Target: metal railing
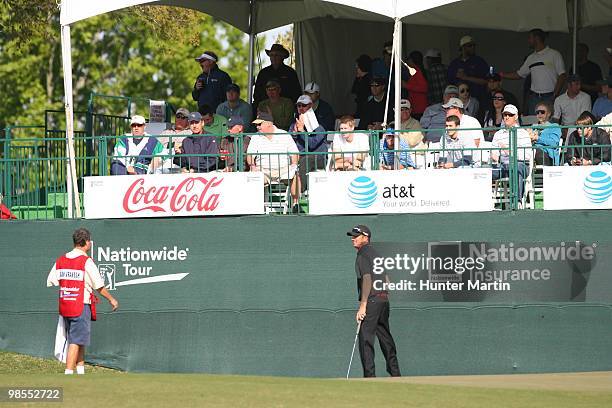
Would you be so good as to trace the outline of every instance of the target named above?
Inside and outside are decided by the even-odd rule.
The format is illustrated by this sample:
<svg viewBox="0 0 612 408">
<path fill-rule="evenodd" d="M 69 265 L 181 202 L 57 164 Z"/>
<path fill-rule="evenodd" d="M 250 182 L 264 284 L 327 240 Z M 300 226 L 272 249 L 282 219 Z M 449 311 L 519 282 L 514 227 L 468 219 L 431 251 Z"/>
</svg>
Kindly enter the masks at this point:
<svg viewBox="0 0 612 408">
<path fill-rule="evenodd" d="M 420 148 L 396 149 L 380 141 L 386 131 L 355 131 L 355 136 L 368 137 L 368 149 L 344 151 L 331 148 L 324 151 L 309 152 L 307 143 L 305 152 L 292 151 L 276 153 L 262 151 L 254 152 L 248 149 L 249 140 L 262 134 L 241 134 L 228 139 L 228 135 L 206 135 L 201 137 L 215 137 L 219 142 L 225 139 L 225 150 L 201 154 L 183 152 L 174 148 L 179 135 L 162 135 L 169 140 L 162 153 L 143 158 L 147 172 L 155 174 L 187 172 L 262 170 L 266 176 L 266 200 L 270 205 L 270 212 L 291 212 L 308 213 L 307 174 L 312 171 L 342 171 L 379 170 L 385 162 L 387 155 L 400 160 L 410 157 L 413 165 L 405 166 L 408 171 L 437 171 L 449 167 L 491 167 L 496 180 L 492 180 L 492 197 L 498 209 L 513 210 L 524 207 L 525 191 L 521 194 L 526 178 L 538 181 L 537 172 L 542 169 L 533 158 L 539 150 L 542 156 L 549 154 L 551 149 L 558 153 L 560 164 L 573 165 L 571 157 L 578 156 L 592 162 L 604 164 L 610 161 L 611 144 L 589 144 L 585 138 L 581 138 L 581 144 L 569 146 L 519 146 L 517 134 L 524 127 L 508 129 L 508 146 L 483 145 L 467 148 L 457 148 L 442 142 Z M 66 145 L 64 133 L 34 126 L 30 127 L 12 127 L 5 129 L 0 144 L 3 155 L 0 161 L 0 193 L 4 195 L 4 201 L 20 218 L 43 219 L 66 217 Z M 109 115 L 91 116 L 92 135 L 86 136 L 84 131 L 75 132 L 76 161 L 80 192 L 83 178 L 90 175 L 110 175 L 117 160 L 113 155 L 113 149 L 118 140 L 118 135 L 96 135 L 96 133 L 123 133 L 129 118 Z M 128 155 L 122 159 L 135 161 L 138 157 Z M 412 131 L 396 131 L 401 136 Z M 331 137 L 342 132 L 326 132 Z M 344 167 L 336 163 L 354 163 Z M 429 130 L 418 130 L 426 135 Z M 120 136 L 128 139 L 132 136 Z"/>
</svg>

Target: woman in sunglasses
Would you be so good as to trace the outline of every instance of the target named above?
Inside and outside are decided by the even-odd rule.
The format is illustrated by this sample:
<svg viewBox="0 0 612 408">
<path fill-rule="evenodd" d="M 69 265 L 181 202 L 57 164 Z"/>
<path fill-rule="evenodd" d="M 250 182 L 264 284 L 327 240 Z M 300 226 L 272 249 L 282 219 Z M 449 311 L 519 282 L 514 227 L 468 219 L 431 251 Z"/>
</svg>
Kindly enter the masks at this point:
<svg viewBox="0 0 612 408">
<path fill-rule="evenodd" d="M 492 95 L 490 104 L 484 115 L 483 124 L 483 128 L 491 128 L 492 130 L 484 131 L 486 141 L 491 141 L 495 132 L 503 126 L 503 122 L 502 111 L 507 102 L 505 93 L 502 91 L 495 91 Z"/>
<path fill-rule="evenodd" d="M 537 164 L 542 164 L 547 166 L 554 165 L 559 165 L 559 146 L 561 135 L 561 128 L 556 124 L 549 122 L 553 112 L 553 106 L 547 101 L 542 101 L 536 105 L 536 113 L 537 121 L 529 131 L 532 142 L 535 149 L 535 160 Z"/>
<path fill-rule="evenodd" d="M 460 82 L 458 86 L 459 92 L 459 97 L 462 101 L 464 105 L 465 114 L 466 112 L 470 116 L 475 117 L 477 116 L 480 108 L 478 100 L 470 95 L 470 88 L 468 84 L 464 82 Z"/>
</svg>

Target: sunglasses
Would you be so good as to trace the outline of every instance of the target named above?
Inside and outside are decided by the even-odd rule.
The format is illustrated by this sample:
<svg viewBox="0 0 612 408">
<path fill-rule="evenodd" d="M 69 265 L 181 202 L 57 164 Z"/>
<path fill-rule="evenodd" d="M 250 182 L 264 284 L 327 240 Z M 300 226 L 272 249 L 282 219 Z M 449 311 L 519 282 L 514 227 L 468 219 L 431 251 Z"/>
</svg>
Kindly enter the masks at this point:
<svg viewBox="0 0 612 408">
<path fill-rule="evenodd" d="M 379 87 L 384 85 L 382 84 L 380 84 L 374 83 L 369 85 L 372 87 Z"/>
<path fill-rule="evenodd" d="M 295 105 L 299 108 L 311 106 L 309 104 L 305 104 L 299 103 Z"/>
<path fill-rule="evenodd" d="M 546 110 L 536 110 L 535 113 L 537 114 L 541 114 L 543 115 L 547 113 Z"/>
<path fill-rule="evenodd" d="M 464 93 L 468 93 L 470 92 L 469 89 L 463 88 L 464 89 L 460 89 L 459 92 L 463 94 Z"/>
<path fill-rule="evenodd" d="M 188 117 L 184 115 L 180 114 L 176 115 L 176 118 L 179 119 L 187 119 Z"/>
<path fill-rule="evenodd" d="M 353 228 L 351 231 L 352 234 L 358 234 L 366 236 L 369 236 L 369 233 L 366 232 L 361 230 L 360 228 Z"/>
<path fill-rule="evenodd" d="M 506 99 L 503 97 L 493 97 L 492 100 L 497 101 L 503 101 Z"/>
<path fill-rule="evenodd" d="M 505 118 L 506 117 L 513 117 L 516 115 L 509 113 L 504 113 L 501 115 Z"/>
<path fill-rule="evenodd" d="M 142 124 L 132 124 L 131 127 L 143 127 L 146 125 Z"/>
</svg>

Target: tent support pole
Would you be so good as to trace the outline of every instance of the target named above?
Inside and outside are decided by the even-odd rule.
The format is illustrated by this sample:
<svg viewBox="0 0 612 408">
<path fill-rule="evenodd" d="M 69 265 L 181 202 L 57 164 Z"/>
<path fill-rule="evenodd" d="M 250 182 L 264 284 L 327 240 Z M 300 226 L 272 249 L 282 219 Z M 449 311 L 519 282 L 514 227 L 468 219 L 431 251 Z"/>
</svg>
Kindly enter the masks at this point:
<svg viewBox="0 0 612 408">
<path fill-rule="evenodd" d="M 255 0 L 250 0 L 250 8 L 249 31 L 249 55 L 248 72 L 248 76 L 247 99 L 248 103 L 252 103 L 253 96 L 253 92 L 254 60 L 254 51 L 256 38 L 257 38 L 255 30 Z"/>
<path fill-rule="evenodd" d="M 576 75 L 576 69 L 577 69 L 576 65 L 577 61 L 576 59 L 577 47 L 577 41 L 578 19 L 578 0 L 573 0 L 573 16 L 572 39 L 572 59 L 573 57 L 572 73 Z"/>
<path fill-rule="evenodd" d="M 394 134 L 394 150 L 400 150 L 400 134 L 397 130 L 401 129 L 401 111 L 400 107 L 401 91 L 402 84 L 401 79 L 402 64 L 401 60 L 402 54 L 402 23 L 400 17 L 395 17 L 394 37 L 395 49 L 394 74 L 394 128 L 396 131 Z M 394 169 L 399 169 L 399 158 L 400 154 L 396 153 L 396 157 L 394 161 Z"/>
</svg>

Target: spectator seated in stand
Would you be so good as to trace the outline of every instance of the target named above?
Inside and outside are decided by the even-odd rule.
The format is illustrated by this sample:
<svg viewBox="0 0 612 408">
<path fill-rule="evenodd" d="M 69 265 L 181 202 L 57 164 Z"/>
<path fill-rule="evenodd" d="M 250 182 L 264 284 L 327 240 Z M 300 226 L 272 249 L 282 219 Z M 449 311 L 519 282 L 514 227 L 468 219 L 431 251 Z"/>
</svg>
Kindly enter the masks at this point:
<svg viewBox="0 0 612 408">
<path fill-rule="evenodd" d="M 484 128 L 490 128 L 494 130 L 484 130 L 485 141 L 491 141 L 495 132 L 504 125 L 502 114 L 503 109 L 506 104 L 512 104 L 508 101 L 508 97 L 504 91 L 494 91 L 491 98 L 492 100 L 489 106 L 484 112 L 483 125 Z"/>
<path fill-rule="evenodd" d="M 185 108 L 180 108 L 176 111 L 175 118 L 175 124 L 169 129 L 163 131 L 158 139 L 164 148 L 163 155 L 163 161 L 161 167 L 155 170 L 159 173 L 172 172 L 172 168 L 176 168 L 172 160 L 171 154 L 174 150 L 174 146 L 181 146 L 184 138 L 192 133 L 190 128 L 188 119 L 190 112 Z"/>
<path fill-rule="evenodd" d="M 262 135 L 253 135 L 249 144 L 247 151 L 247 161 L 250 171 L 260 171 L 264 173 L 265 180 L 265 184 L 287 182 L 293 179 L 297 169 L 298 161 L 298 148 L 290 134 L 274 125 L 272 115 L 267 112 L 259 112 L 257 117 L 253 122 L 257 127 L 258 132 Z M 294 204 L 297 203 L 298 197 L 293 196 Z"/>
<path fill-rule="evenodd" d="M 557 119 L 558 123 L 564 126 L 569 126 L 574 124 L 579 116 L 582 112 L 591 110 L 591 99 L 589 95 L 581 90 L 581 80 L 579 76 L 575 75 L 570 75 L 567 79 L 567 91 L 555 99 L 554 104 L 554 112 L 553 117 Z M 568 133 L 568 129 L 567 128 L 562 130 L 564 135 Z"/>
<path fill-rule="evenodd" d="M 371 80 L 370 89 L 371 95 L 364 106 L 358 129 L 362 130 L 382 130 L 382 125 L 385 121 L 385 109 L 387 105 L 386 84 L 384 78 L 376 77 Z"/>
<path fill-rule="evenodd" d="M 460 118 L 460 128 L 463 129 L 459 135 L 460 139 L 470 139 L 470 141 L 466 141 L 466 144 L 474 143 L 477 148 L 484 139 L 484 135 L 478 120 L 464 113 L 463 102 L 457 98 L 451 98 L 447 103 L 441 106 L 446 110 L 446 117 L 454 115 Z"/>
<path fill-rule="evenodd" d="M 293 123 L 289 126 L 289 132 L 297 132 L 292 136 L 301 154 L 300 155 L 298 169 L 298 176 L 294 178 L 292 186 L 293 195 L 297 197 L 307 189 L 308 183 L 308 173 L 320 169 L 324 169 L 326 165 L 328 147 L 326 130 L 322 124 L 318 120 L 313 107 L 313 101 L 307 93 L 298 98 L 296 105 L 297 109 L 297 117 Z M 306 153 L 306 151 L 314 153 L 314 152 L 322 154 L 314 154 Z M 299 211 L 299 207 L 294 209 Z"/>
<path fill-rule="evenodd" d="M 593 106 L 592 112 L 594 116 L 598 119 L 600 119 L 612 112 L 612 75 L 607 80 L 600 82 L 601 85 L 602 95 L 597 98 Z"/>
<path fill-rule="evenodd" d="M 525 129 L 518 128 L 519 124 L 519 114 L 516 106 L 508 104 L 503 108 L 503 117 L 505 126 L 495 133 L 492 144 L 491 158 L 494 164 L 492 175 L 493 181 L 504 177 L 508 177 L 510 172 L 510 129 L 516 127 L 517 153 L 517 164 L 519 200 L 522 199 L 524 192 L 524 181 L 530 170 L 529 165 L 532 155 L 532 149 L 530 135 Z"/>
<path fill-rule="evenodd" d="M 335 116 L 333 109 L 329 103 L 321 99 L 320 98 L 320 88 L 318 84 L 314 82 L 309 82 L 304 89 L 304 95 L 308 95 L 312 101 L 312 108 L 316 116 L 318 121 L 326 131 L 333 131 L 335 127 Z"/>
<path fill-rule="evenodd" d="M 609 114 L 600 119 L 596 124 L 598 126 L 602 126 L 599 128 L 607 132 L 609 137 L 612 139 L 612 113 L 609 113 Z"/>
<path fill-rule="evenodd" d="M 216 114 L 224 117 L 228 120 L 233 116 L 240 116 L 247 131 L 250 131 L 252 118 L 252 107 L 240 97 L 240 87 L 236 84 L 232 83 L 226 87 L 226 96 L 227 100 L 218 106 L 216 110 Z"/>
<path fill-rule="evenodd" d="M 465 82 L 460 82 L 458 86 L 459 94 L 459 98 L 463 103 L 464 107 L 464 111 L 469 115 L 475 118 L 479 115 L 480 109 L 480 105 L 479 100 L 475 98 L 470 95 L 470 86 Z"/>
<path fill-rule="evenodd" d="M 219 151 L 217 142 L 215 137 L 204 133 L 204 125 L 202 115 L 198 112 L 191 112 L 189 116 L 189 123 L 192 134 L 184 138 L 181 146 L 174 146 L 175 154 L 174 162 L 181 168 L 183 173 L 203 173 L 212 171 L 217 169 L 217 163 Z"/>
<path fill-rule="evenodd" d="M 335 134 L 332 145 L 333 159 L 332 169 L 344 171 L 357 170 L 362 170 L 366 159 L 370 149 L 369 144 L 369 135 L 364 133 L 342 133 L 340 134 Z M 339 130 L 342 132 L 353 132 L 355 129 L 355 121 L 352 116 L 347 115 L 340 118 Z"/>
<path fill-rule="evenodd" d="M 420 123 L 422 128 L 432 130 L 425 133 L 425 139 L 429 142 L 439 142 L 444 134 L 445 123 L 446 119 L 446 111 L 442 105 L 447 103 L 452 98 L 459 98 L 459 93 L 458 88 L 454 85 L 449 85 L 444 89 L 443 103 L 437 103 L 429 106 L 425 111 L 420 121 Z"/>
<path fill-rule="evenodd" d="M 572 166 L 609 164 L 611 160 L 610 136 L 607 132 L 600 128 L 592 127 L 595 121 L 593 115 L 588 112 L 583 112 L 576 121 L 576 125 L 585 127 L 574 130 L 568 137 L 564 154 L 564 159 L 565 163 Z"/>
<path fill-rule="evenodd" d="M 411 149 L 427 149 L 427 145 L 423 142 L 424 138 L 423 133 L 420 131 L 422 128 L 418 120 L 412 117 L 412 105 L 410 101 L 406 99 L 400 100 L 401 120 L 400 130 L 409 130 L 409 132 L 403 132 L 399 133 L 400 137 L 405 141 L 406 141 Z M 421 155 L 425 153 L 424 151 L 416 153 Z"/>
<path fill-rule="evenodd" d="M 152 137 L 145 133 L 145 118 L 140 115 L 135 115 L 130 119 L 131 133 L 127 134 L 123 137 L 119 137 L 114 148 L 111 164 L 110 175 L 131 175 L 152 173 L 156 168 L 161 166 L 161 159 L 164 148 L 160 142 L 154 137 Z"/>
<path fill-rule="evenodd" d="M 536 109 L 537 123 L 533 125 L 531 129 L 528 130 L 535 150 L 535 163 L 549 166 L 554 165 L 559 165 L 559 145 L 561 137 L 561 128 L 556 124 L 550 122 L 553 110 L 552 105 L 547 101 L 542 101 L 536 105 Z"/>
<path fill-rule="evenodd" d="M 203 133 L 208 133 L 213 135 L 216 137 L 217 143 L 220 143 L 221 138 L 227 133 L 227 120 L 224 116 L 214 113 L 214 111 L 211 107 L 207 105 L 202 105 L 198 110 L 201 115 L 204 128 L 203 129 Z"/>
<path fill-rule="evenodd" d="M 268 112 L 274 119 L 274 125 L 278 128 L 285 130 L 288 129 L 294 117 L 294 103 L 292 99 L 281 96 L 281 87 L 278 81 L 275 80 L 271 80 L 267 82 L 265 90 L 266 91 L 267 99 L 262 100 L 257 106 L 257 112 Z"/>
<path fill-rule="evenodd" d="M 470 138 L 462 139 L 459 137 L 460 129 L 460 118 L 455 115 L 451 115 L 446 118 L 446 131 L 442 146 L 443 146 L 443 152 L 438 163 L 438 168 L 446 169 L 467 166 L 471 166 L 473 163 L 473 149 L 476 147 Z"/>
<path fill-rule="evenodd" d="M 398 137 L 399 143 L 399 147 L 395 149 L 395 133 L 394 129 L 389 128 L 380 141 L 380 166 L 381 170 L 395 170 L 395 160 L 397 155 L 399 160 L 398 169 L 407 169 L 409 170 L 416 169 L 416 165 L 410 156 L 409 147 L 407 143 L 402 138 Z"/>
<path fill-rule="evenodd" d="M 244 126 L 243 117 L 237 115 L 229 118 L 227 123 L 228 125 L 228 132 L 227 136 L 223 137 L 219 145 L 220 156 L 219 161 L 219 168 L 226 172 L 238 171 L 236 164 L 236 156 L 239 138 L 242 138 L 242 150 L 245 154 L 248 148 L 250 137 L 243 135 L 244 131 Z M 246 164 L 246 153 L 243 159 L 245 164 Z M 248 170 L 248 164 L 244 168 Z"/>
</svg>

